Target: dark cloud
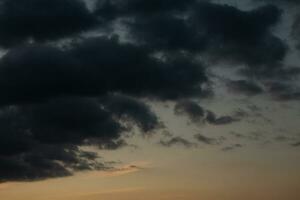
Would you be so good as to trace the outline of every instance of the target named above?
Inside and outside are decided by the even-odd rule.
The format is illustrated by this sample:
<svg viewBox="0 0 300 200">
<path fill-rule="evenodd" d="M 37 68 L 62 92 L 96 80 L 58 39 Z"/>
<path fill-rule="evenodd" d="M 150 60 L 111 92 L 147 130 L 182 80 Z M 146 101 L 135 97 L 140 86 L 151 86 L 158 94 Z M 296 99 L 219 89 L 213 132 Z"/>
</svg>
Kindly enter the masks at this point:
<svg viewBox="0 0 300 200">
<path fill-rule="evenodd" d="M 108 92 L 120 92 L 131 95 L 156 98 L 161 99 L 176 99 L 181 97 L 198 96 L 202 96 L 207 95 L 207 92 L 202 86 L 207 83 L 208 79 L 202 66 L 188 57 L 181 55 L 174 57 L 169 56 L 165 61 L 153 57 L 149 55 L 147 49 L 129 44 L 120 44 L 118 39 L 102 37 L 100 38 L 87 39 L 68 50 L 62 50 L 58 48 L 46 46 L 32 45 L 15 48 L 6 54 L 0 61 L 0 89 L 4 97 L 0 101 L 1 104 L 10 104 L 23 102 L 64 95 L 94 96 L 104 94 Z"/>
<path fill-rule="evenodd" d="M 269 92 L 273 98 L 280 101 L 284 101 L 299 100 L 300 98 L 300 88 L 296 86 L 292 83 L 278 82 L 270 82 L 266 84 L 267 87 Z"/>
<path fill-rule="evenodd" d="M 294 39 L 295 39 L 297 43 L 296 42 L 296 47 L 299 51 L 300 49 L 300 14 L 297 15 L 292 28 L 293 29 L 292 31 L 292 35 Z"/>
<path fill-rule="evenodd" d="M 276 66 L 282 67 L 280 64 L 286 54 L 287 48 L 283 41 L 275 36 L 271 32 L 271 28 L 280 21 L 281 11 L 275 6 L 269 5 L 261 7 L 251 11 L 243 11 L 228 5 L 223 5 L 205 2 L 200 2 L 187 12 L 185 17 L 178 17 L 178 15 L 167 13 L 161 13 L 154 15 L 143 17 L 139 17 L 132 21 L 128 22 L 132 37 L 139 42 L 147 44 L 157 50 L 185 50 L 200 53 L 209 57 L 211 60 L 219 62 L 235 62 L 242 63 L 247 65 L 247 70 L 255 74 L 261 71 L 270 71 Z"/>
<path fill-rule="evenodd" d="M 227 86 L 229 89 L 231 91 L 238 94 L 243 94 L 249 96 L 257 95 L 263 93 L 263 89 L 258 85 L 254 82 L 245 80 L 239 80 L 237 81 L 229 81 L 227 82 Z"/>
<path fill-rule="evenodd" d="M 299 0 L 254 0 L 254 1 L 258 2 L 262 2 L 277 3 L 284 4 L 293 5 L 298 4 L 300 3 Z"/>
<path fill-rule="evenodd" d="M 197 12 L 193 13 L 195 22 L 199 27 L 205 28 L 205 31 L 214 36 L 217 35 L 225 42 L 246 44 L 252 42 L 257 42 L 263 37 L 267 34 L 269 34 L 269 28 L 276 24 L 280 20 L 281 11 L 276 7 L 272 5 L 263 6 L 253 10 L 249 11 L 243 11 L 236 8 L 232 6 L 226 5 L 217 4 L 209 3 L 201 3 L 195 8 Z M 214 19 L 210 17 L 215 16 Z M 230 27 L 233 29 L 226 29 Z"/>
<path fill-rule="evenodd" d="M 187 100 L 182 100 L 184 101 L 179 101 L 175 106 L 174 111 L 175 109 L 175 114 L 180 115 L 187 115 L 194 123 L 205 122 L 214 125 L 223 125 L 230 124 L 234 122 L 239 121 L 241 117 L 245 117 L 240 115 L 242 113 L 235 113 L 235 116 L 223 116 L 217 117 L 216 114 L 211 111 L 207 110 L 203 108 L 197 103 L 193 101 Z"/>
<path fill-rule="evenodd" d="M 32 132 L 35 138 L 45 143 L 68 143 L 79 144 L 85 139 L 96 137 L 105 140 L 119 139 L 122 128 L 120 124 L 113 119 L 110 113 L 102 109 L 98 103 L 94 99 L 78 98 L 67 98 L 65 99 L 55 99 L 41 104 L 37 104 L 23 108 L 21 112 L 23 112 L 32 127 Z"/>
<path fill-rule="evenodd" d="M 66 37 L 83 32 L 95 26 L 98 22 L 96 18 L 87 8 L 85 4 L 82 0 L 30 0 L 26 1 L 20 0 L 1 0 L 0 5 L 0 45 L 5 46 L 18 45 L 31 39 L 38 41 L 44 41 Z"/>
<path fill-rule="evenodd" d="M 231 6 L 205 3 L 199 5 L 196 9 L 193 19 L 194 27 L 198 27 L 207 35 L 206 39 L 209 43 L 207 55 L 214 61 L 220 61 L 246 64 L 246 71 L 248 72 L 248 76 L 260 76 L 262 72 L 271 72 L 277 68 L 282 68 L 281 63 L 286 54 L 287 48 L 283 41 L 275 36 L 271 32 L 271 28 L 279 22 L 281 14 L 281 12 L 277 7 L 270 5 L 263 6 L 250 11 L 243 11 Z"/>
<path fill-rule="evenodd" d="M 276 96 L 277 101 L 278 100 L 287 101 L 296 100 L 300 100 L 300 91 L 294 91 L 296 92 L 284 93 L 280 94 Z"/>
<path fill-rule="evenodd" d="M 173 137 L 168 140 L 162 140 L 158 143 L 161 145 L 166 147 L 170 147 L 180 145 L 185 147 L 188 148 L 198 147 L 198 144 L 185 139 L 181 137 Z M 197 134 L 193 136 L 196 140 L 196 142 L 208 145 L 218 145 L 222 143 L 222 142 L 225 138 L 222 137 L 218 139 L 205 136 L 201 134 Z"/>
<path fill-rule="evenodd" d="M 130 16 L 134 16 L 138 15 L 141 16 L 165 13 L 176 12 L 184 11 L 193 6 L 197 1 L 195 0 L 188 0 L 184 1 L 176 0 L 163 0 L 165 1 L 157 0 L 98 0 L 96 6 L 96 13 L 100 16 L 107 19 L 114 19 L 118 17 Z"/>
<path fill-rule="evenodd" d="M 175 114 L 180 115 L 184 115 L 184 114 L 188 115 L 189 118 L 194 122 L 200 122 L 205 120 L 205 115 L 206 111 L 199 105 L 195 102 L 187 100 L 185 100 L 178 102 L 175 106 Z"/>
<path fill-rule="evenodd" d="M 163 60 L 150 55 L 148 49 L 142 46 L 137 46 L 130 44 L 120 44 L 116 38 L 109 39 L 101 38 L 87 40 L 75 48 L 73 55 L 81 61 L 81 66 L 89 66 L 90 68 L 84 69 L 83 73 L 89 73 L 94 72 L 90 79 L 95 81 L 97 85 L 103 86 L 104 90 L 118 91 L 126 94 L 163 99 L 174 99 L 193 96 L 203 96 L 207 95 L 207 91 L 202 86 L 208 82 L 204 67 L 192 58 L 183 54 L 167 55 Z M 99 80 L 104 81 L 99 84 Z"/>
<path fill-rule="evenodd" d="M 176 103 L 175 114 L 186 115 L 194 122 L 202 121 L 212 125 L 225 125 L 238 121 L 244 116 L 242 112 L 229 116 L 218 116 L 214 113 L 203 108 L 195 102 L 183 99 L 208 97 L 212 95 L 207 67 L 202 64 L 196 55 L 214 62 L 228 62 L 244 66 L 240 73 L 252 80 L 275 78 L 282 81 L 300 72 L 298 68 L 286 67 L 281 63 L 288 49 L 283 41 L 274 35 L 271 29 L 280 21 L 281 11 L 276 6 L 266 5 L 247 12 L 231 6 L 193 0 L 99 0 L 95 9 L 89 10 L 82 0 L 0 0 L 0 46 L 7 48 L 7 52 L 0 59 L 0 181 L 21 180 L 33 180 L 70 175 L 78 170 L 106 169 L 110 167 L 100 161 L 96 154 L 80 150 L 80 145 L 93 145 L 103 149 L 114 150 L 128 145 L 123 137 L 136 126 L 140 129 L 141 134 L 148 134 L 163 126 L 157 117 L 145 102 L 152 100 L 166 101 L 170 100 Z M 130 43 L 122 41 L 116 36 L 110 36 L 105 32 L 103 37 L 89 37 L 86 33 L 104 26 L 104 21 L 112 27 L 114 33 L 123 32 L 113 25 L 126 26 Z M 257 83 L 246 81 L 231 81 L 229 85 L 233 91 L 250 95 L 260 94 L 262 90 Z M 299 93 L 294 86 L 278 87 L 273 84 L 266 87 L 270 93 L 280 99 L 299 99 Z M 182 145 L 189 148 L 198 145 L 180 137 L 174 137 L 159 143 L 164 146 Z M 195 136 L 197 141 L 207 144 L 220 144 L 220 140 L 200 135 Z M 238 145 L 227 148 L 238 148 Z M 61 39 L 69 39 L 62 43 Z"/>
<path fill-rule="evenodd" d="M 26 131 L 26 125 L 24 122 L 20 123 L 20 121 L 25 121 L 24 116 L 18 114 L 18 111 L 14 108 L 4 108 L 6 109 L 1 109 L 0 116 L 0 125 L 1 129 L 0 134 L 0 156 L 4 155 L 9 156 L 20 153 L 30 150 L 35 143 L 33 139 L 27 136 L 31 133 Z"/>
<path fill-rule="evenodd" d="M 170 147 L 174 146 L 179 145 L 183 146 L 187 148 L 197 147 L 197 144 L 191 142 L 181 137 L 175 137 L 173 138 L 169 139 L 171 140 L 163 141 L 162 140 L 158 143 L 161 145 L 166 147 Z"/>
<path fill-rule="evenodd" d="M 297 10 L 293 8 L 298 8 L 299 4 L 300 6 L 300 1 L 298 0 L 264 0 L 263 2 L 271 3 L 275 4 L 274 3 L 284 7 L 286 8 L 286 12 L 289 12 L 290 7 L 291 8 L 295 10 L 295 11 Z M 294 17 L 294 22 L 292 28 L 292 36 L 296 41 L 296 49 L 297 47 L 300 51 L 300 16 L 299 11 Z M 255 0 L 253 1 L 260 2 L 260 0 L 259 0 Z"/>
<path fill-rule="evenodd" d="M 176 10 L 182 11 L 185 10 L 196 2 L 196 0 L 188 0 L 184 1 L 176 0 L 167 0 L 163 1 L 157 0 L 120 0 L 125 4 L 122 4 L 126 6 L 119 5 L 124 9 L 125 8 L 129 13 L 133 13 L 136 14 L 136 12 L 140 12 L 142 14 L 149 13 L 164 12 L 168 12 Z"/>
<path fill-rule="evenodd" d="M 246 134 L 242 134 L 238 132 L 232 131 L 228 134 L 230 134 L 236 138 L 239 139 L 247 140 L 252 141 L 261 141 L 259 140 L 264 139 L 264 137 L 262 133 L 258 132 L 251 132 Z"/>
<path fill-rule="evenodd" d="M 71 145 L 38 145 L 29 151 L 9 157 L 0 155 L 0 182 L 9 181 L 13 180 L 16 181 L 24 181 L 37 180 L 46 178 L 55 177 L 68 176 L 73 174 L 73 172 L 80 170 L 86 170 L 107 169 L 111 167 L 103 163 L 98 160 L 98 156 L 94 153 L 80 150 L 78 147 Z"/>
<path fill-rule="evenodd" d="M 274 136 L 274 140 L 278 142 L 285 142 L 294 141 L 295 138 L 290 137 L 283 135 L 279 135 L 275 137 Z"/>
<path fill-rule="evenodd" d="M 298 67 L 284 66 L 286 65 L 277 64 L 279 65 L 273 65 L 273 67 L 272 68 L 268 68 L 271 66 L 267 66 L 260 69 L 254 69 L 256 70 L 248 69 L 244 69 L 240 70 L 240 73 L 245 76 L 248 77 L 256 79 L 258 81 L 262 82 L 266 80 L 267 81 L 272 81 L 276 80 L 280 81 L 297 80 L 299 76 L 300 72 L 300 68 Z"/>
<path fill-rule="evenodd" d="M 129 27 L 132 35 L 132 39 L 138 42 L 146 45 L 150 47 L 155 51 L 160 50 L 176 51 L 177 50 L 186 50 L 194 52 L 200 51 L 204 50 L 205 42 L 205 38 L 201 37 L 193 27 L 188 25 L 187 20 L 183 18 L 179 18 L 172 15 L 166 14 L 161 14 L 148 17 L 142 17 L 132 22 L 128 22 Z"/>
<path fill-rule="evenodd" d="M 2 105 L 24 102 L 31 102 L 39 99 L 71 93 L 78 93 L 80 92 L 75 90 L 80 86 L 80 80 L 78 76 L 80 72 L 78 67 L 72 65 L 72 58 L 63 51 L 57 48 L 37 45 L 32 45 L 28 46 L 24 46 L 13 49 L 4 56 L 0 61 L 0 69 L 1 73 L 0 77 L 1 87 L 1 91 L 4 97 L 0 100 Z"/>
<path fill-rule="evenodd" d="M 180 14 L 165 10 L 153 10 L 149 13 L 140 11 L 147 15 L 139 15 L 139 11 L 132 11 L 129 20 L 123 19 L 129 30 L 129 37 L 136 43 L 145 45 L 154 52 L 171 52 L 182 51 L 192 53 L 192 55 L 199 54 L 213 63 L 229 63 L 235 65 L 242 64 L 243 68 L 239 70 L 240 74 L 253 80 L 277 79 L 288 80 L 291 76 L 296 78 L 300 71 L 298 67 L 288 67 L 283 64 L 288 48 L 284 41 L 273 34 L 272 29 L 280 20 L 282 11 L 277 7 L 273 5 L 265 5 L 249 11 L 244 11 L 232 6 L 213 3 L 212 2 L 190 2 L 194 5 L 187 9 L 183 9 Z M 237 90 L 242 91 L 247 95 L 253 95 L 263 93 L 262 89 L 253 81 L 245 81 L 238 84 L 230 84 Z"/>
<path fill-rule="evenodd" d="M 206 121 L 209 123 L 215 125 L 225 125 L 230 124 L 234 122 L 241 120 L 232 116 L 225 116 L 217 117 L 216 114 L 210 111 L 207 112 Z"/>
<path fill-rule="evenodd" d="M 97 141 L 98 141 L 97 143 L 99 148 L 101 149 L 108 150 L 113 150 L 120 149 L 120 148 L 129 146 L 126 141 L 122 139 L 111 141 L 103 141 L 98 139 Z M 95 141 L 95 139 L 94 138 L 91 142 L 92 145 Z M 131 146 L 135 148 L 137 147 L 135 146 Z"/>
<path fill-rule="evenodd" d="M 152 130 L 158 127 L 160 124 L 158 117 L 156 116 L 146 104 L 133 98 L 128 96 L 116 95 L 110 95 L 104 98 L 103 98 L 101 102 L 103 102 L 105 109 L 106 109 L 114 115 L 120 119 L 124 119 L 125 121 L 129 121 L 133 120 L 144 132 L 147 132 Z"/>
<path fill-rule="evenodd" d="M 0 116 L 0 122 L 1 126 L 0 135 L 0 160 L 1 164 L 0 171 L 0 181 L 19 180 L 34 180 L 46 178 L 71 175 L 74 171 L 104 169 L 109 166 L 97 161 L 97 155 L 90 152 L 81 151 L 77 145 L 92 145 L 97 146 L 101 149 L 108 149 L 112 150 L 128 145 L 122 138 L 122 133 L 128 129 L 123 127 L 123 123 L 119 120 L 115 119 L 114 115 L 121 111 L 122 106 L 124 106 L 123 112 L 129 116 L 146 115 L 144 119 L 135 119 L 134 123 L 139 126 L 142 122 L 148 129 L 146 130 L 142 127 L 142 131 L 150 131 L 156 128 L 157 121 L 151 121 L 157 117 L 145 105 L 138 101 L 127 97 L 115 96 L 117 97 L 107 97 L 107 99 L 122 101 L 116 110 L 107 110 L 102 107 L 108 108 L 112 105 L 104 102 L 100 103 L 98 98 L 69 97 L 63 98 L 56 98 L 38 103 L 6 107 L 1 109 Z M 134 115 L 132 109 L 135 109 L 140 114 Z M 123 105 L 127 102 L 131 103 L 131 107 L 128 105 Z M 147 121 L 149 116 L 153 117 L 148 123 Z M 147 126 L 150 124 L 154 126 Z"/>
<path fill-rule="evenodd" d="M 194 136 L 197 141 L 205 144 L 212 145 L 219 144 L 219 141 L 218 140 L 214 138 L 210 138 L 205 136 L 201 134 L 198 134 Z"/>
<path fill-rule="evenodd" d="M 0 89 L 2 96 L 0 102 L 1 110 L 0 115 L 1 161 L 12 168 L 11 173 L 8 173 L 10 167 L 1 169 L 2 180 L 30 180 L 51 177 L 70 175 L 69 168 L 75 170 L 96 169 L 85 163 L 77 165 L 78 159 L 71 166 L 66 164 L 66 160 L 53 158 L 38 154 L 34 149 L 48 145 L 55 147 L 64 146 L 66 151 L 71 151 L 64 145 L 94 145 L 102 149 L 115 149 L 128 145 L 122 138 L 124 132 L 130 130 L 130 126 L 124 127 L 124 123 L 138 126 L 144 134 L 161 127 L 158 118 L 147 105 L 132 96 L 158 99 L 163 100 L 175 100 L 179 98 L 194 96 L 199 97 L 204 96 L 208 93 L 201 87 L 209 81 L 202 65 L 189 57 L 181 54 L 160 59 L 150 55 L 146 48 L 129 44 L 121 44 L 117 38 L 100 37 L 87 39 L 71 45 L 63 49 L 56 47 L 35 44 L 22 46 L 11 49 L 0 61 Z M 122 93 L 125 95 L 119 95 L 115 93 Z M 37 159 L 31 159 L 32 155 Z"/>
<path fill-rule="evenodd" d="M 1 143 L 6 144 L 7 145 L 1 146 L 1 155 L 10 155 L 24 152 L 41 143 L 46 144 L 83 144 L 85 139 L 96 137 L 104 140 L 109 140 L 118 139 L 123 130 L 120 124 L 112 118 L 111 113 L 108 112 L 102 109 L 95 99 L 81 98 L 61 98 L 46 101 L 42 103 L 34 104 L 30 104 L 22 106 L 13 106 L 1 109 L 0 122 L 3 126 L 1 126 Z"/>
<path fill-rule="evenodd" d="M 300 146 L 300 142 L 298 142 L 293 144 L 292 145 L 292 146 L 297 147 L 299 147 Z"/>
</svg>

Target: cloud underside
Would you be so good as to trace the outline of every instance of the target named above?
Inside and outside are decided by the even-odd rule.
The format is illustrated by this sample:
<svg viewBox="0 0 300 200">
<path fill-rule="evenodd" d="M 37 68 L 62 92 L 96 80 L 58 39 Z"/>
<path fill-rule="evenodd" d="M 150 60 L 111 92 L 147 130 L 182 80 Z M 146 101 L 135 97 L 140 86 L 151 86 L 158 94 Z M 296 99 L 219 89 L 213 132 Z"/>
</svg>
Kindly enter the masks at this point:
<svg viewBox="0 0 300 200">
<path fill-rule="evenodd" d="M 265 5 L 249 11 L 244 11 L 232 6 L 217 4 L 207 1 L 185 0 L 98 0 L 93 8 L 88 8 L 83 0 L 0 0 L 0 45 L 5 53 L 0 60 L 0 181 L 21 180 L 32 180 L 71 175 L 74 171 L 85 170 L 105 169 L 110 167 L 95 154 L 81 150 L 79 146 L 86 145 L 93 145 L 103 149 L 116 149 L 127 145 L 123 137 L 135 127 L 139 128 L 141 134 L 148 134 L 164 126 L 158 117 L 150 108 L 146 101 L 172 101 L 176 103 L 175 114 L 188 116 L 193 122 L 214 125 L 226 125 L 241 120 L 236 116 L 219 116 L 187 99 L 212 97 L 214 92 L 211 86 L 211 78 L 208 72 L 213 64 L 225 63 L 237 66 L 236 70 L 243 79 L 227 81 L 226 85 L 232 92 L 249 96 L 268 93 L 278 100 L 294 100 L 300 97 L 298 88 L 287 78 L 298 75 L 300 69 L 286 66 L 283 62 L 288 50 L 288 45 L 271 31 L 280 22 L 282 11 L 276 5 Z M 160 143 L 165 146 L 180 144 L 190 147 L 195 144 L 179 137 Z M 199 136 L 194 139 L 207 144 L 216 143 L 212 139 Z M 297 39 L 299 20 L 295 20 L 293 35 Z M 121 39 L 121 35 L 127 35 L 126 41 Z M 199 56 L 208 62 L 199 61 Z"/>
<path fill-rule="evenodd" d="M 175 114 L 178 115 L 186 115 L 192 122 L 201 124 L 206 123 L 213 125 L 225 125 L 233 123 L 241 120 L 241 116 L 235 116 L 236 114 L 231 116 L 229 115 L 217 117 L 215 113 L 209 110 L 206 110 L 203 108 L 196 102 L 188 100 L 180 100 L 175 106 Z"/>
</svg>

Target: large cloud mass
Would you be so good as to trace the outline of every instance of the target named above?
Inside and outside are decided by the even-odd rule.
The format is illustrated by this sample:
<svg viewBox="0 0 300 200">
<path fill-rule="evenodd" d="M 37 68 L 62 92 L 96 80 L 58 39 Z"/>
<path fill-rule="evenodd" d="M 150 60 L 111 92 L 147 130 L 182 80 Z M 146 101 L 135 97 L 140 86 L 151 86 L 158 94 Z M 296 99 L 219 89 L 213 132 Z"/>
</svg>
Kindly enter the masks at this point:
<svg viewBox="0 0 300 200">
<path fill-rule="evenodd" d="M 146 104 L 136 98 L 144 97 L 165 100 L 175 100 L 182 97 L 199 96 L 205 96 L 208 92 L 202 89 L 202 85 L 207 83 L 208 79 L 202 66 L 182 54 L 174 58 L 169 56 L 164 60 L 156 58 L 148 54 L 148 49 L 128 44 L 122 44 L 116 39 L 104 37 L 85 40 L 67 49 L 42 45 L 26 45 L 11 49 L 0 61 L 0 74 L 1 89 L 3 96 L 0 103 L 2 108 L 0 121 L 1 125 L 1 162 L 9 163 L 14 162 L 20 169 L 24 165 L 28 166 L 27 170 L 16 175 L 19 169 L 12 171 L 13 175 L 2 179 L 34 179 L 66 175 L 71 173 L 66 168 L 76 168 L 75 162 L 80 158 L 74 157 L 74 163 L 67 165 L 67 160 L 60 160 L 55 157 L 46 158 L 47 165 L 34 165 L 35 160 L 29 160 L 21 164 L 19 160 L 27 159 L 27 153 L 34 157 L 41 154 L 35 149 L 42 148 L 47 145 L 61 146 L 61 153 L 78 155 L 79 150 L 75 153 L 69 149 L 75 145 L 93 144 L 103 148 L 114 149 L 125 144 L 122 140 L 122 133 L 129 128 L 123 126 L 123 121 L 139 126 L 142 132 L 146 133 L 160 127 L 160 123 L 157 117 Z M 40 174 L 30 174 L 36 167 L 40 167 Z M 125 96 L 112 93 L 121 93 L 134 96 Z M 57 164 L 57 160 L 62 161 L 64 165 Z M 43 170 L 52 172 L 47 173 Z"/>
<path fill-rule="evenodd" d="M 279 100 L 292 100 L 299 99 L 298 88 L 288 81 L 289 76 L 299 74 L 299 68 L 285 66 L 284 61 L 288 48 L 283 39 L 274 34 L 273 29 L 280 23 L 282 10 L 273 5 L 263 5 L 252 10 L 241 10 L 234 6 L 213 3 L 209 1 L 185 0 L 97 0 L 93 8 L 89 8 L 83 0 L 0 0 L 0 45 L 1 49 L 0 69 L 0 181 L 21 180 L 34 180 L 52 177 L 67 176 L 79 170 L 106 169 L 110 167 L 95 154 L 81 150 L 81 145 L 93 145 L 103 149 L 116 149 L 127 145 L 124 136 L 136 126 L 142 134 L 148 134 L 164 127 L 158 116 L 150 108 L 147 101 L 171 101 L 176 103 L 175 114 L 188 116 L 192 122 L 204 123 L 215 126 L 227 125 L 240 120 L 238 116 L 218 116 L 213 112 L 200 106 L 194 101 L 188 100 L 210 97 L 214 95 L 211 73 L 212 64 L 231 64 L 243 79 L 235 81 L 227 81 L 226 86 L 234 93 L 251 96 L 267 92 Z M 167 141 L 161 141 L 162 146 L 171 146 L 179 144 L 193 148 L 195 144 L 178 136 Z M 199 135 L 195 138 L 200 142 L 214 145 L 214 139 Z M 298 38 L 298 19 L 294 26 L 294 38 Z"/>
</svg>

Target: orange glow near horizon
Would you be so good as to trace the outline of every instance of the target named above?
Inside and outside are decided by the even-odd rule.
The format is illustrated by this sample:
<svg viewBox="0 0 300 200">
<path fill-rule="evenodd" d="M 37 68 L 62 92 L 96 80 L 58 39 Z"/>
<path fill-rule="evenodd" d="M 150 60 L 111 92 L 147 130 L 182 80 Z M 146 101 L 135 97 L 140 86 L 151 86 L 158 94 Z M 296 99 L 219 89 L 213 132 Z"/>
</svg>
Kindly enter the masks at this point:
<svg viewBox="0 0 300 200">
<path fill-rule="evenodd" d="M 155 165 L 152 161 L 137 161 L 121 166 L 116 170 L 79 173 L 74 176 L 65 178 L 51 179 L 42 181 L 25 183 L 8 183 L 0 184 L 0 200 L 22 200 L 26 199 L 35 200 L 138 200 L 151 200 L 155 199 L 164 200 L 246 200 L 260 199 L 267 200 L 300 199 L 300 175 L 296 166 L 300 167 L 300 163 L 296 161 L 292 167 L 287 161 L 291 159 L 298 159 L 300 154 L 288 152 L 279 154 L 275 156 L 269 153 L 264 154 L 262 160 L 241 158 L 240 156 L 246 156 L 239 153 L 233 154 L 222 154 L 209 151 L 197 151 L 191 156 L 199 155 L 208 157 L 201 159 L 190 160 L 191 153 L 188 151 L 174 154 L 174 161 L 166 159 L 165 163 L 159 159 Z M 163 152 L 161 156 L 170 157 L 171 155 Z"/>
</svg>

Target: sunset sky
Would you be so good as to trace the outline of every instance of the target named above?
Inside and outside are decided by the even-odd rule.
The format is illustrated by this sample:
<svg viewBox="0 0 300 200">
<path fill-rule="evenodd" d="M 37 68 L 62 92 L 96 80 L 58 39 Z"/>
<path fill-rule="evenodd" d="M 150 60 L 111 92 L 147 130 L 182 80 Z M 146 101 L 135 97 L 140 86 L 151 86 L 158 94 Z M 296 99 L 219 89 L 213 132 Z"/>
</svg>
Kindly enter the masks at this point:
<svg viewBox="0 0 300 200">
<path fill-rule="evenodd" d="M 295 0 L 46 0 L 0 0 L 0 200 L 227 200 L 300 200 L 300 38 L 300 1 Z"/>
</svg>

